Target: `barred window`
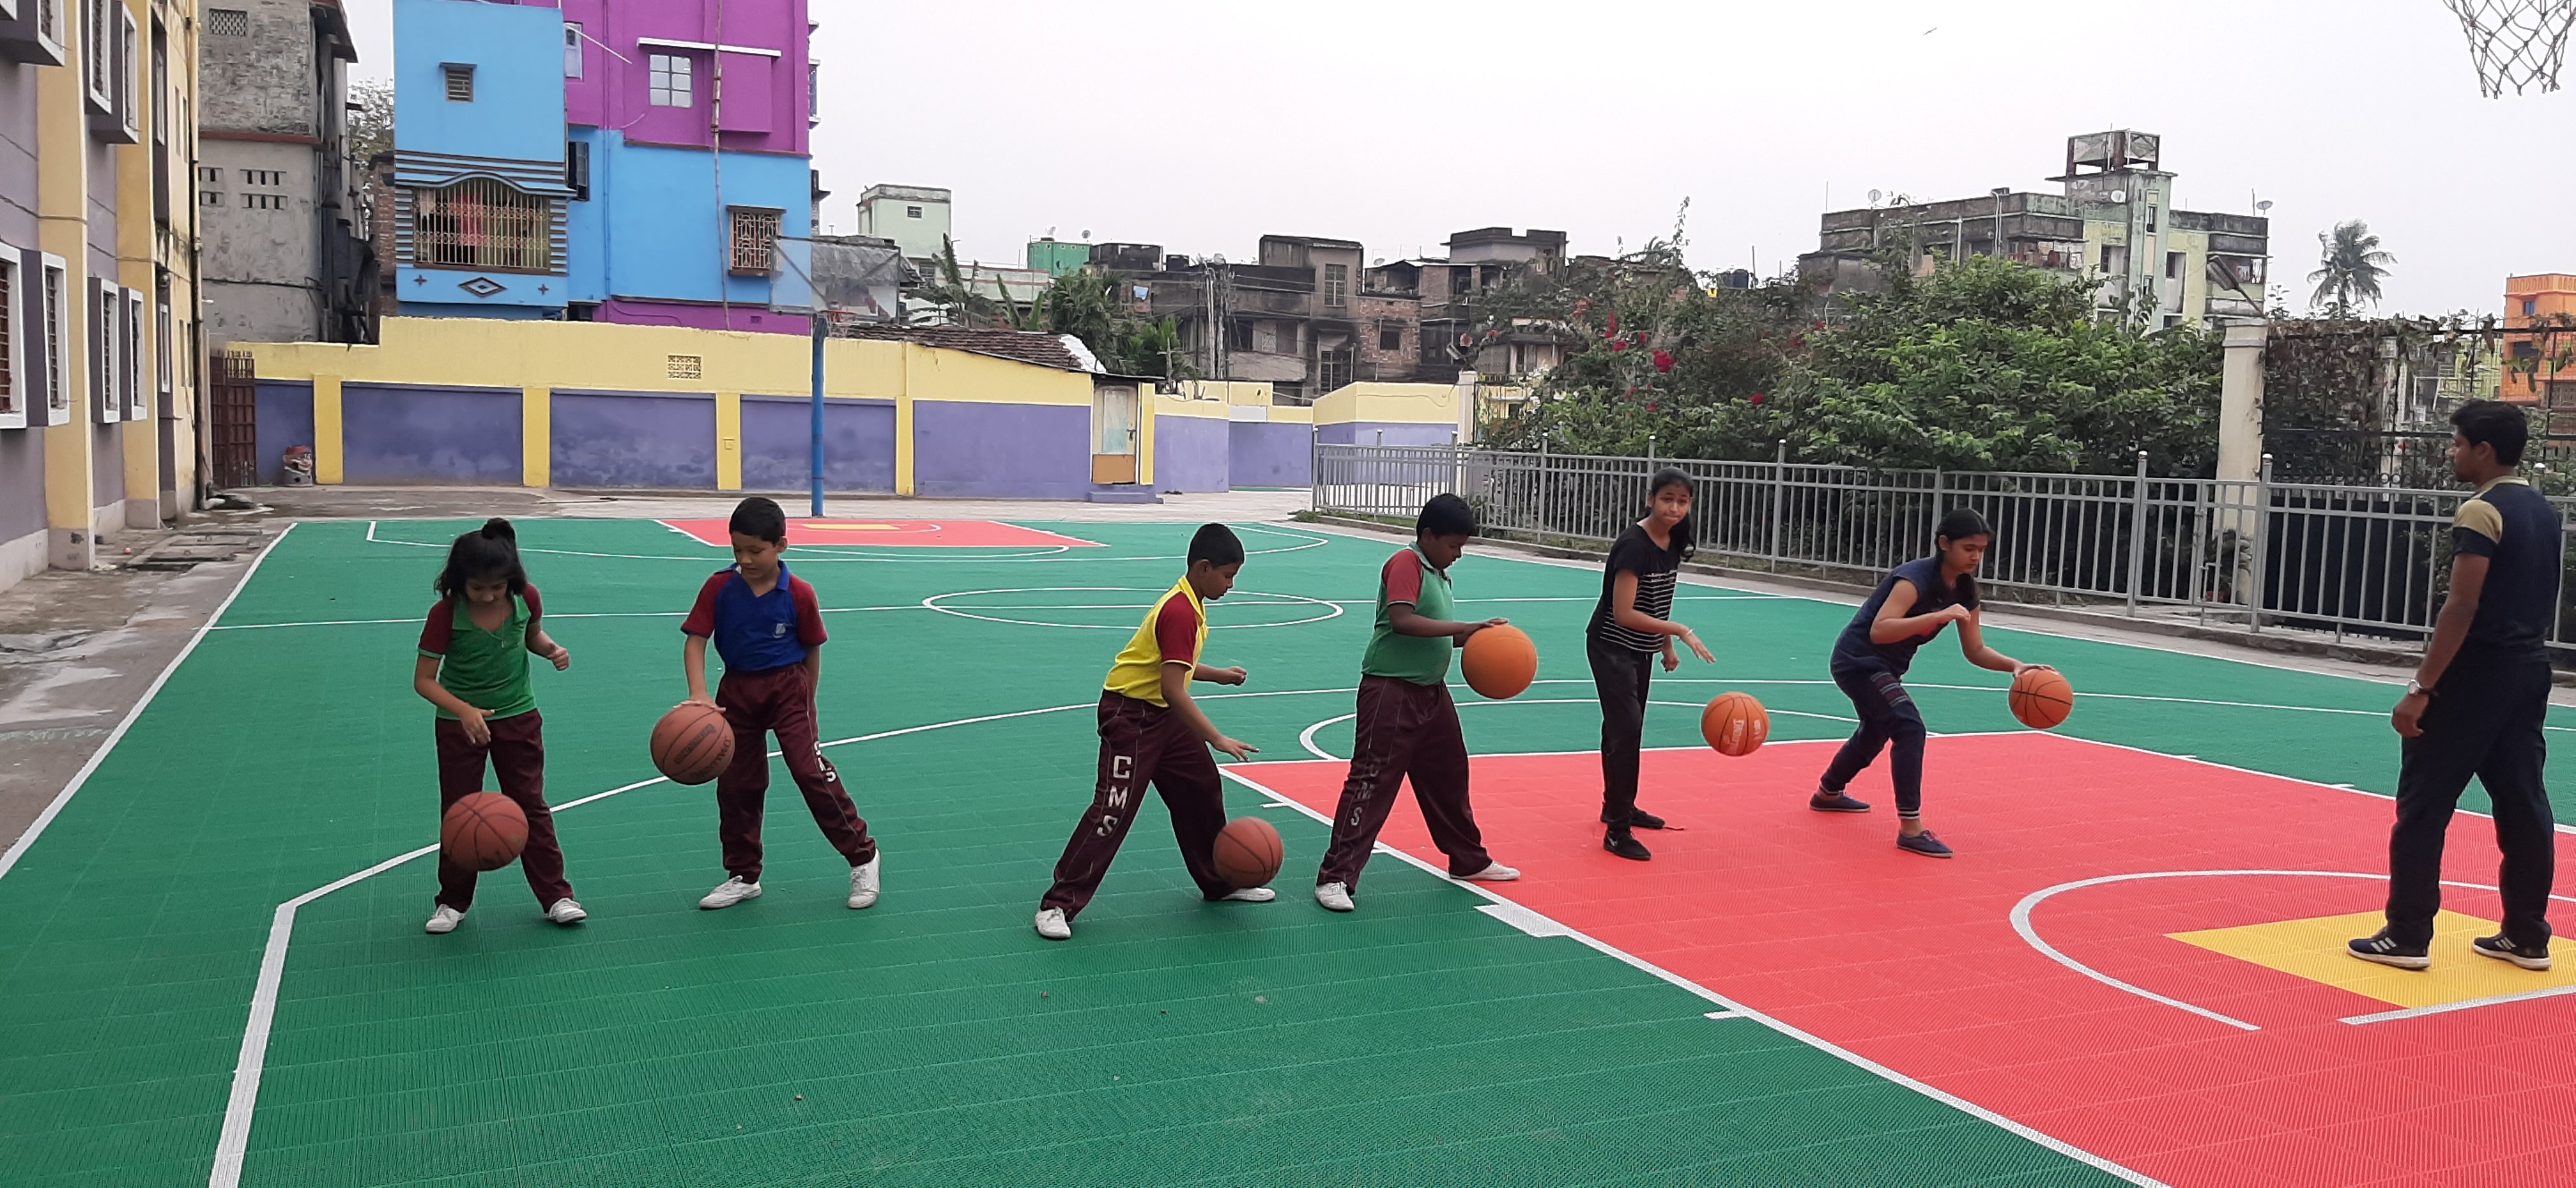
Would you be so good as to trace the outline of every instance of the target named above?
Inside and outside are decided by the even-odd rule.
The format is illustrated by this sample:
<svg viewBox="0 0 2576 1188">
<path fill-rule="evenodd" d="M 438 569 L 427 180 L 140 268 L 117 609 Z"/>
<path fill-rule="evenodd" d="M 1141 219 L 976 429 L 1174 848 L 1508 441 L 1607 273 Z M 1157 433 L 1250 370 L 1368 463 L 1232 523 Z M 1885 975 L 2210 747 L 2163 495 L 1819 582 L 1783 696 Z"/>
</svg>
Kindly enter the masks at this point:
<svg viewBox="0 0 2576 1188">
<path fill-rule="evenodd" d="M 682 55 L 649 54 L 648 59 L 649 102 L 653 106 L 688 108 L 693 106 L 692 85 L 692 59 Z"/>
<path fill-rule="evenodd" d="M 49 424 L 62 424 L 68 419 L 70 410 L 70 391 L 64 375 L 65 352 L 64 341 L 68 333 L 67 270 L 62 265 L 49 264 L 43 268 L 43 315 L 46 365 L 45 384 L 49 409 Z"/>
<path fill-rule="evenodd" d="M 19 266 L 14 250 L 0 247 L 0 423 L 0 427 L 25 427 L 24 408 L 18 378 L 19 355 L 16 335 L 20 319 L 18 305 L 21 287 L 18 283 Z"/>
<path fill-rule="evenodd" d="M 445 84 L 445 96 L 449 101 L 471 103 L 474 98 L 474 65 L 449 63 L 442 65 Z"/>
<path fill-rule="evenodd" d="M 109 11 L 112 0 L 86 0 L 84 40 L 87 51 L 87 86 L 93 99 L 103 106 L 111 102 L 113 95 L 110 73 L 112 60 Z"/>
<path fill-rule="evenodd" d="M 420 265 L 542 273 L 553 271 L 551 251 L 552 214 L 550 201 L 487 178 L 471 178 L 443 188 L 415 190 L 413 262 Z"/>
<path fill-rule="evenodd" d="M 227 36 L 234 37 L 247 36 L 249 32 L 248 14 L 246 10 L 216 8 L 207 10 L 207 33 L 211 36 Z"/>
<path fill-rule="evenodd" d="M 58 45 L 62 42 L 61 11 L 62 0 L 34 0 L 36 7 L 36 18 L 40 35 L 46 40 Z"/>
<path fill-rule="evenodd" d="M 729 209 L 731 253 L 730 271 L 735 275 L 766 276 L 771 272 L 773 246 L 779 234 L 782 212 L 775 209 L 733 207 Z"/>
</svg>

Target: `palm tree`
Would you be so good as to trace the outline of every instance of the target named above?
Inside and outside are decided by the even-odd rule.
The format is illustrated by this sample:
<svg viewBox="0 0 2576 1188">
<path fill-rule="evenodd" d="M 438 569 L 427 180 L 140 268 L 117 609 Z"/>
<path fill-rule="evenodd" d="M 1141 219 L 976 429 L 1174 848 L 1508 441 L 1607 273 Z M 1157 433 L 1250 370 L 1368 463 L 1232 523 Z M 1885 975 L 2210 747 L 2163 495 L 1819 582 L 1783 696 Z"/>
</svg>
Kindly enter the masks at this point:
<svg viewBox="0 0 2576 1188">
<path fill-rule="evenodd" d="M 2311 296 L 2311 308 L 2323 308 L 2333 319 L 2351 318 L 2357 303 L 2374 303 L 2382 297 L 2381 281 L 2392 273 L 2386 266 L 2397 262 L 2394 256 L 2380 249 L 2380 239 L 2360 220 L 2350 220 L 2337 224 L 2330 233 L 2320 233 L 2321 267 L 2307 276 L 2317 286 Z"/>
</svg>

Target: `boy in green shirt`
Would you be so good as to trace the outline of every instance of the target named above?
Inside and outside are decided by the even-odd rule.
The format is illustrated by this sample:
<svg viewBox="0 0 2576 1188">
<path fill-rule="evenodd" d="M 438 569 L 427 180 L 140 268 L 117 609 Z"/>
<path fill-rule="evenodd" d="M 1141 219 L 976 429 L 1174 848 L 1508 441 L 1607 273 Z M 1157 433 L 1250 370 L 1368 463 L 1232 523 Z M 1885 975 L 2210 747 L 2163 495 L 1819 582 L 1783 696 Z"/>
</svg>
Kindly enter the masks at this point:
<svg viewBox="0 0 2576 1188">
<path fill-rule="evenodd" d="M 1354 725 L 1354 754 L 1334 819 L 1332 839 L 1319 871 L 1315 898 L 1329 911 L 1353 911 L 1352 893 L 1401 786 L 1408 776 L 1434 844 L 1448 857 L 1451 877 L 1479 881 L 1509 881 L 1520 873 L 1490 860 L 1470 808 L 1468 757 L 1456 709 L 1445 684 L 1452 653 L 1477 631 L 1507 622 L 1499 618 L 1470 623 L 1449 620 L 1454 604 L 1448 569 L 1478 530 L 1472 509 L 1458 496 L 1443 493 L 1427 502 L 1417 520 L 1415 544 L 1396 553 L 1382 569 L 1374 631 L 1363 658 Z"/>
</svg>

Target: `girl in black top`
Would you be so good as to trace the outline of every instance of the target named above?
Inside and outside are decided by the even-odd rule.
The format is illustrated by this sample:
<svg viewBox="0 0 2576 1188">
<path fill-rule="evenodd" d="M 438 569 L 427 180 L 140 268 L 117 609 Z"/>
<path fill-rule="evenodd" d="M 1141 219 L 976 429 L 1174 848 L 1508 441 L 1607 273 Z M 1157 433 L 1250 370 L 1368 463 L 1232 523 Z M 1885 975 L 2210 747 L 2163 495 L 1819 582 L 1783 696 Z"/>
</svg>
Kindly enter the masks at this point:
<svg viewBox="0 0 2576 1188">
<path fill-rule="evenodd" d="M 1652 658 L 1660 651 L 1667 672 L 1679 666 L 1674 640 L 1682 641 L 1705 663 L 1715 658 L 1687 627 L 1669 620 L 1680 563 L 1694 551 L 1690 518 L 1693 498 L 1692 481 L 1680 469 L 1664 468 L 1650 478 L 1650 511 L 1615 540 L 1605 565 L 1602 595 L 1587 629 L 1587 652 L 1604 716 L 1601 748 L 1604 782 L 1605 849 L 1624 858 L 1647 861 L 1652 854 L 1633 838 L 1632 828 L 1663 829 L 1664 820 L 1636 808 L 1643 719 L 1648 700 Z"/>
</svg>

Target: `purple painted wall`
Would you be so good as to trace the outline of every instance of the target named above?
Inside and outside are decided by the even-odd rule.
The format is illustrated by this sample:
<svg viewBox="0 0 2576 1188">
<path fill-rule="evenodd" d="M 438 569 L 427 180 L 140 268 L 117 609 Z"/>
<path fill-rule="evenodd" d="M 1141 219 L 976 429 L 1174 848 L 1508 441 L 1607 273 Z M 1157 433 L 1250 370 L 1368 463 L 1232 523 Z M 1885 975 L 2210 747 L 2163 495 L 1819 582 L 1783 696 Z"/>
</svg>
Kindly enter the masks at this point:
<svg viewBox="0 0 2576 1188">
<path fill-rule="evenodd" d="M 1352 422 L 1316 426 L 1321 441 L 1327 444 L 1347 444 L 1404 446 L 1453 444 L 1458 432 L 1454 425 L 1441 424 Z M 1383 441 L 1378 437 L 1379 431 L 1383 431 Z"/>
<path fill-rule="evenodd" d="M 550 408 L 550 484 L 559 488 L 715 489 L 716 415 L 713 395 L 668 395 L 558 391 L 553 392 Z"/>
<path fill-rule="evenodd" d="M 927 497 L 984 497 L 1081 500 L 1091 491 L 1089 440 L 1091 410 L 1085 406 L 919 401 L 914 404 L 914 477 L 916 494 Z"/>
<path fill-rule="evenodd" d="M 730 52 L 724 54 L 725 89 L 722 146 L 726 151 L 805 154 L 809 125 L 808 97 L 809 24 L 806 0 L 619 0 L 559 0 L 564 19 L 582 25 L 581 77 L 566 80 L 566 116 L 571 123 L 624 130 L 630 141 L 701 147 L 709 145 L 708 115 L 713 86 L 713 55 L 704 50 L 638 44 L 640 37 L 778 51 L 779 56 Z M 650 104 L 647 57 L 654 53 L 683 55 L 693 63 L 693 106 L 659 108 Z"/>
<path fill-rule="evenodd" d="M 102 425 L 93 424 L 89 427 L 92 437 L 93 508 L 101 508 L 120 503 L 125 497 L 123 438 L 124 424 Z"/>
<path fill-rule="evenodd" d="M 729 308 L 718 304 L 692 304 L 614 299 L 601 303 L 593 320 L 608 323 L 667 326 L 802 335 L 811 335 L 811 322 L 803 316 L 770 313 L 764 306 L 737 304 Z"/>
<path fill-rule="evenodd" d="M 37 82 L 41 68 L 12 62 L 0 62 L 0 238 L 23 250 L 37 246 L 37 167 L 34 152 L 37 142 Z"/>
<path fill-rule="evenodd" d="M 343 481 L 352 484 L 427 484 L 518 485 L 523 481 L 522 392 L 517 389 L 347 383 L 342 392 Z"/>
<path fill-rule="evenodd" d="M 0 430 L 0 542 L 12 541 L 47 527 L 43 430 Z"/>
<path fill-rule="evenodd" d="M 261 380 L 257 384 L 255 446 L 257 483 L 273 486 L 280 482 L 283 453 L 288 447 L 300 445 L 310 448 L 314 442 L 314 421 L 312 389 L 309 382 Z"/>
<path fill-rule="evenodd" d="M 1312 427 L 1303 423 L 1232 422 L 1229 426 L 1229 482 L 1231 487 L 1303 487 L 1312 485 Z"/>
<path fill-rule="evenodd" d="M 1222 492 L 1230 489 L 1230 421 L 1212 418 L 1158 415 L 1154 420 L 1154 486 L 1161 492 Z"/>
<path fill-rule="evenodd" d="M 742 404 L 742 477 L 746 491 L 810 491 L 811 400 L 745 395 Z M 825 480 L 828 491 L 892 492 L 895 488 L 895 410 L 891 401 L 826 399 Z"/>
</svg>

